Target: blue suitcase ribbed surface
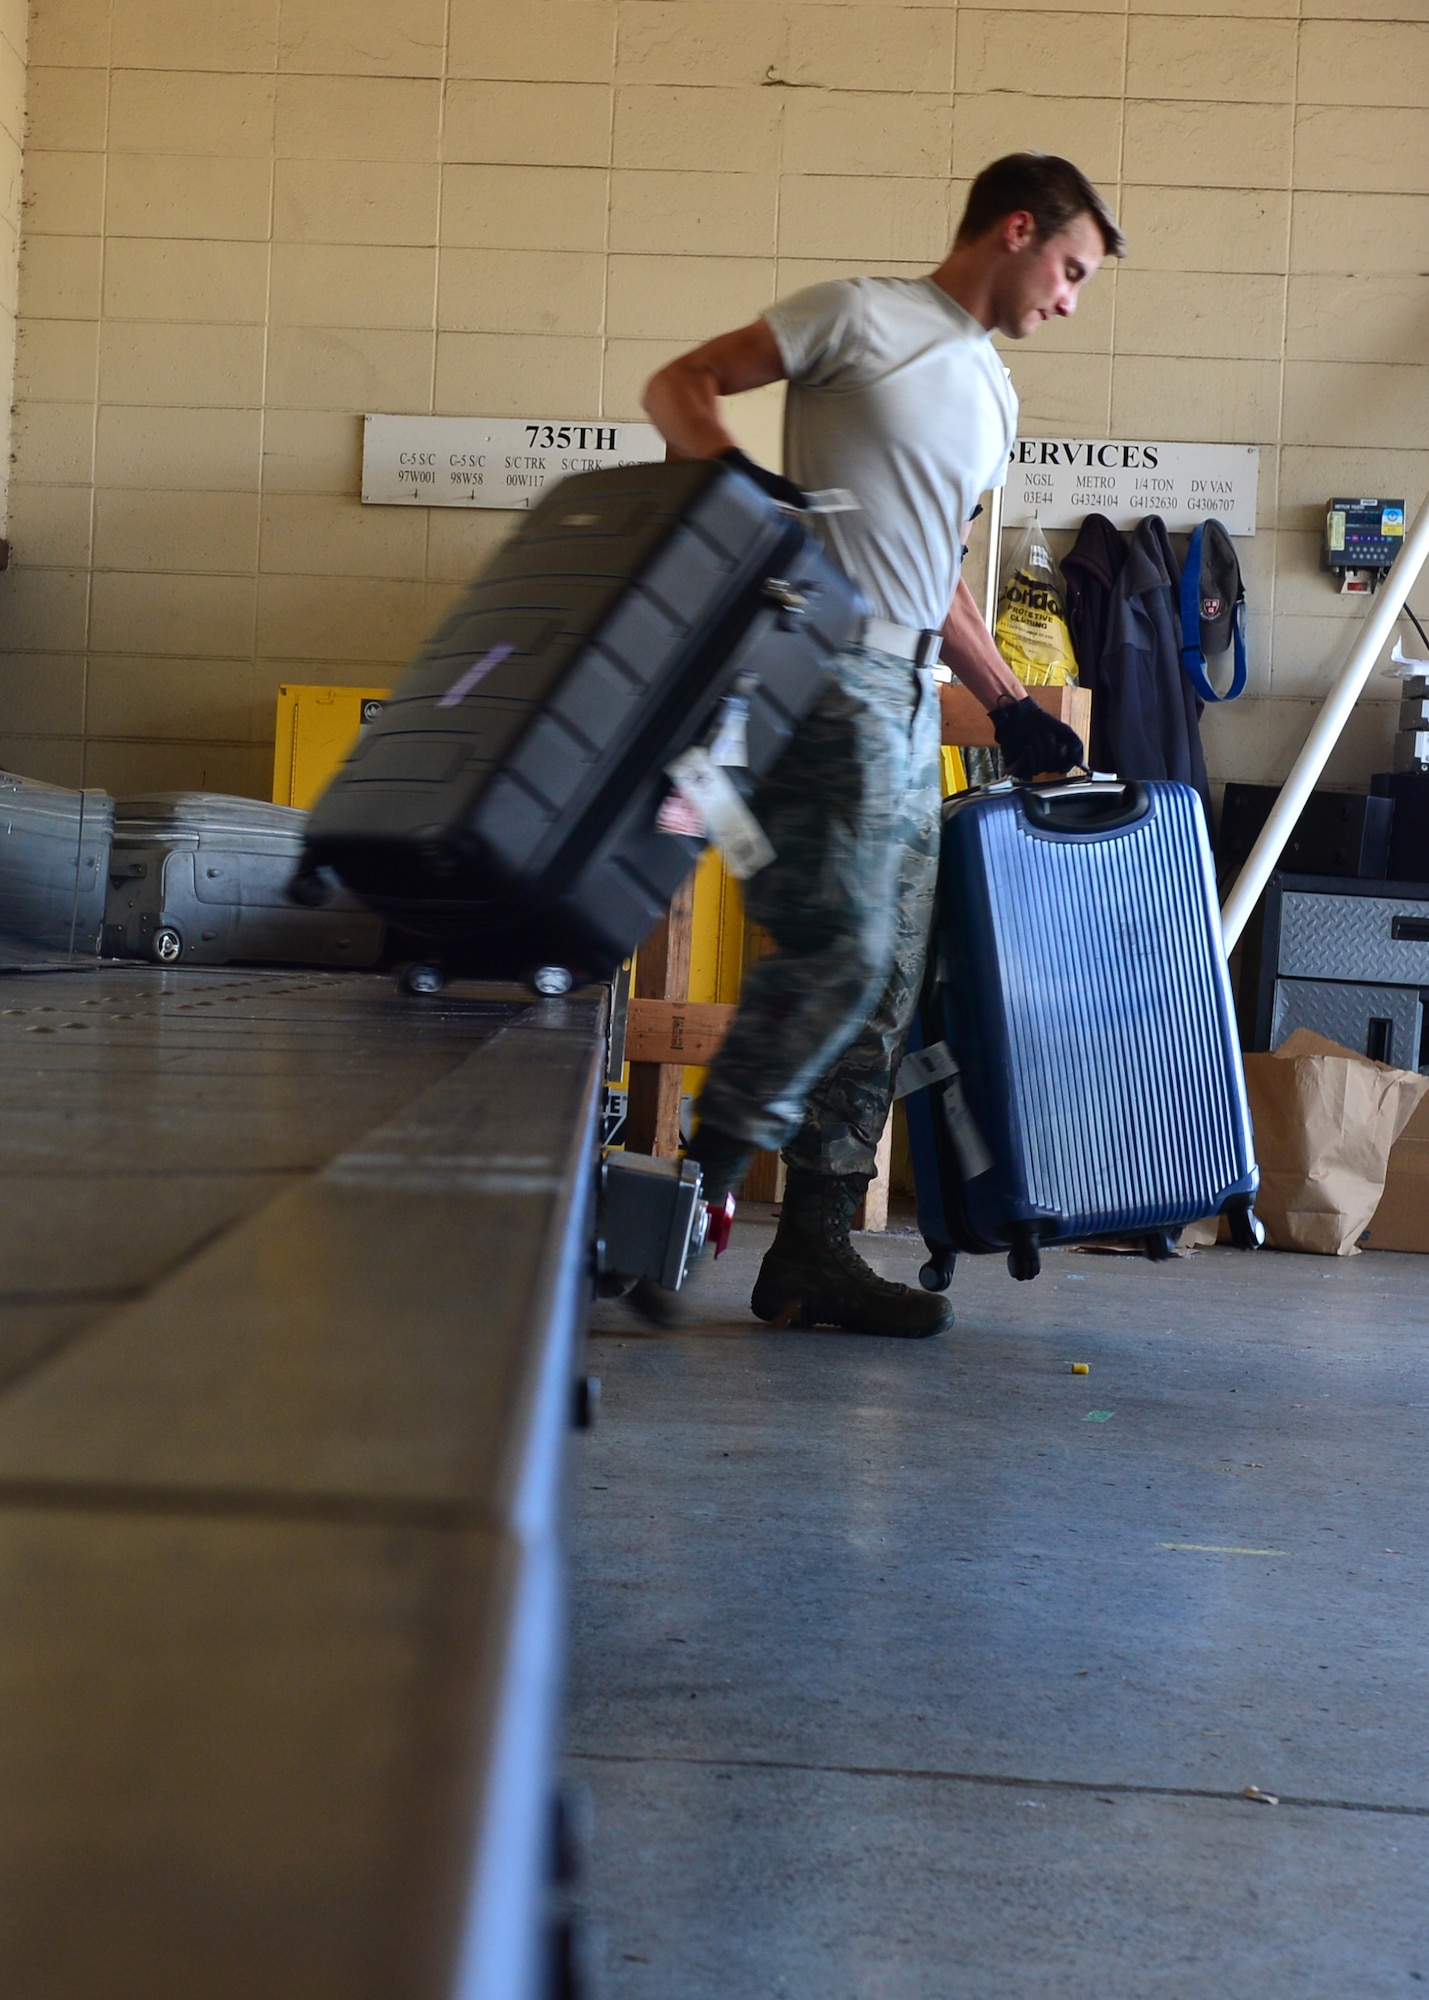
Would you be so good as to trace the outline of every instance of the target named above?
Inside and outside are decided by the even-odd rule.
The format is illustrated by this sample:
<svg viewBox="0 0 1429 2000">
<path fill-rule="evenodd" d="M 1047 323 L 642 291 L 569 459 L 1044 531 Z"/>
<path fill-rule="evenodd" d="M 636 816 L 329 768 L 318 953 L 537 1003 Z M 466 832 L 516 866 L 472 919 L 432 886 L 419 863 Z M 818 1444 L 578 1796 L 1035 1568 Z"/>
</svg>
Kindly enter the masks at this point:
<svg viewBox="0 0 1429 2000">
<path fill-rule="evenodd" d="M 1189 786 L 1152 782 L 1123 790 L 983 796 L 949 807 L 944 830 L 937 941 L 944 978 L 942 1026 L 957 1060 L 968 1108 L 992 1158 L 991 1167 L 961 1185 L 962 1227 L 951 1233 L 967 1247 L 1005 1246 L 1017 1224 L 1035 1223 L 1041 1242 L 1177 1227 L 1258 1186 L 1207 836 L 1200 802 Z"/>
</svg>

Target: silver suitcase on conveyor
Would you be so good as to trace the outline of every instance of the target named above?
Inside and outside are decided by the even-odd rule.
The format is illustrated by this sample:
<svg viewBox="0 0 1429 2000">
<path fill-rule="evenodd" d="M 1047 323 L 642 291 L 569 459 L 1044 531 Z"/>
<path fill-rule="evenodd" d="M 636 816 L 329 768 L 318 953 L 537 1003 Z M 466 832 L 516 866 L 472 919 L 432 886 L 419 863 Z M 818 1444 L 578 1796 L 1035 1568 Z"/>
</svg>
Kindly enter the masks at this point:
<svg viewBox="0 0 1429 2000">
<path fill-rule="evenodd" d="M 100 948 L 114 811 L 114 800 L 100 789 L 70 790 L 0 770 L 0 960 L 14 964 L 58 956 L 96 957 Z"/>
<path fill-rule="evenodd" d="M 333 881 L 328 901 L 316 909 L 295 907 L 285 892 L 299 861 L 308 815 L 300 810 L 247 798 L 199 792 L 175 792 L 120 800 L 116 806 L 103 939 L 105 955 L 144 958 L 163 964 L 223 964 L 237 960 L 329 966 L 371 967 L 382 956 L 386 924 Z"/>
</svg>

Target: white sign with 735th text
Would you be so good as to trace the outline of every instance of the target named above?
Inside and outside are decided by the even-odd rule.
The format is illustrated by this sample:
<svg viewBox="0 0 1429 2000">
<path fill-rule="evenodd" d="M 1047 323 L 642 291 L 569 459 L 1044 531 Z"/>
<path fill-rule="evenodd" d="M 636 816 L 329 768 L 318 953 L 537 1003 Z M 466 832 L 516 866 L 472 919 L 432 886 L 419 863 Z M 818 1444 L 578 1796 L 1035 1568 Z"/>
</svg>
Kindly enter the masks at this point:
<svg viewBox="0 0 1429 2000">
<path fill-rule="evenodd" d="M 487 508 L 513 510 L 529 509 L 549 487 L 574 473 L 607 467 L 664 460 L 665 442 L 653 425 L 588 419 L 509 419 L 368 415 L 364 419 L 362 498 L 364 503 Z"/>
<path fill-rule="evenodd" d="M 1023 527 L 1036 518 L 1044 529 L 1077 529 L 1089 513 L 1102 513 L 1122 530 L 1149 516 L 1160 516 L 1169 530 L 1183 533 L 1213 514 L 1233 536 L 1254 536 L 1259 455 L 1255 446 L 1169 443 L 1151 441 L 1024 438 L 1013 444 L 1002 514 L 1004 527 Z"/>
<path fill-rule="evenodd" d="M 364 418 L 362 500 L 369 504 L 528 509 L 553 485 L 578 471 L 663 460 L 666 444 L 653 425 L 589 419 L 511 419 L 369 415 Z M 1222 520 L 1233 536 L 1255 533 L 1258 448 L 1132 440 L 1022 438 L 1013 445 L 1004 502 L 1003 526 L 1018 528 L 1037 518 L 1045 529 L 1077 529 L 1089 513 L 1104 513 L 1121 529 L 1156 513 L 1171 530 L 1186 531 L 1210 514 Z"/>
</svg>

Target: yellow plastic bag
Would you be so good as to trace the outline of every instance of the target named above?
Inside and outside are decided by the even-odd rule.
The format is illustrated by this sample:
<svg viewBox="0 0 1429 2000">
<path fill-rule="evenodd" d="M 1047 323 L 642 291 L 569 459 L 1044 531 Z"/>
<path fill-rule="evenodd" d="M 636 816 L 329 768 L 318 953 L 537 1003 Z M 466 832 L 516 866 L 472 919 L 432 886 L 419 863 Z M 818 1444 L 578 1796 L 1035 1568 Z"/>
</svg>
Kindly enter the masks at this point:
<svg viewBox="0 0 1429 2000">
<path fill-rule="evenodd" d="M 1014 674 L 1027 686 L 1076 685 L 1077 666 L 1051 551 L 1035 522 L 1025 531 L 1003 583 L 994 635 L 1000 653 Z"/>
</svg>

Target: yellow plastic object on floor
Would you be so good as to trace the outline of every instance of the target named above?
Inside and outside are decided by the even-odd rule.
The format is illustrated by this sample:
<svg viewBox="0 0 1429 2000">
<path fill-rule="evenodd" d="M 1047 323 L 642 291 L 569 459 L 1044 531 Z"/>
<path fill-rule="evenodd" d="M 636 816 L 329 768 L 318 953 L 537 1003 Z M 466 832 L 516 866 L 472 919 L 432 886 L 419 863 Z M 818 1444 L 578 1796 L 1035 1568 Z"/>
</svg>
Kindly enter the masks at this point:
<svg viewBox="0 0 1429 2000">
<path fill-rule="evenodd" d="M 338 767 L 346 759 L 368 714 L 368 705 L 386 700 L 388 689 L 295 685 L 278 688 L 276 720 L 273 791 L 273 802 L 309 810 Z"/>
</svg>

